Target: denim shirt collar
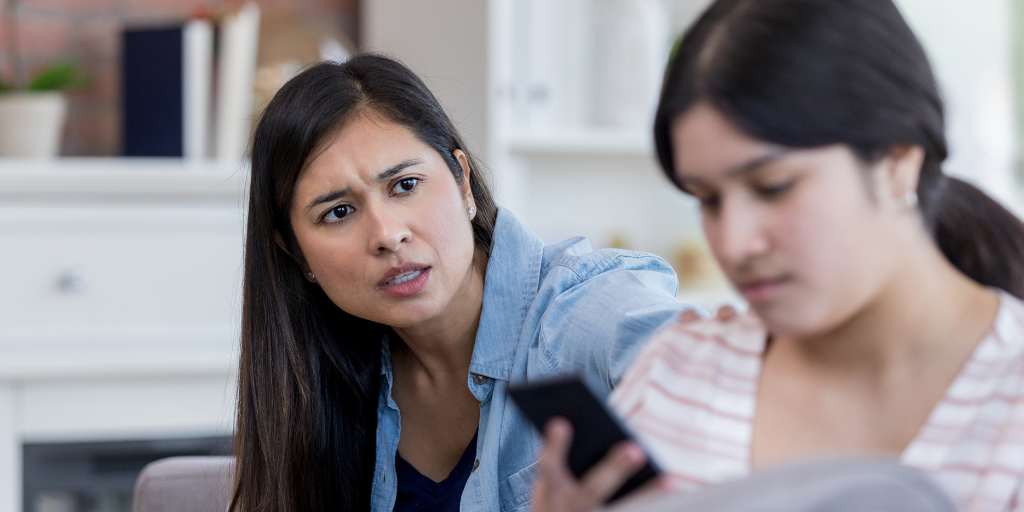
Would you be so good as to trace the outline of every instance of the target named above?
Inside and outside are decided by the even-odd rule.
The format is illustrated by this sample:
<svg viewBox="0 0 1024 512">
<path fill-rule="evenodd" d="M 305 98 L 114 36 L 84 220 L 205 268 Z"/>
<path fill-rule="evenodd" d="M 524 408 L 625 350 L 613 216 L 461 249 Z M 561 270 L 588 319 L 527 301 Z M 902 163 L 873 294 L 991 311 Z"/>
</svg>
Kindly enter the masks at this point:
<svg viewBox="0 0 1024 512">
<path fill-rule="evenodd" d="M 544 248 L 543 241 L 527 229 L 506 209 L 499 209 L 496 219 L 493 241 L 484 279 L 483 303 L 470 365 L 470 374 L 508 381 L 510 376 L 518 337 L 530 303 L 538 291 Z M 389 338 L 385 337 L 382 344 L 381 374 L 389 406 L 397 408 L 391 401 L 392 369 L 390 355 Z"/>
<path fill-rule="evenodd" d="M 482 308 L 470 368 L 470 373 L 495 379 L 508 380 L 511 374 L 513 359 L 520 332 L 530 304 L 538 291 L 544 251 L 543 241 L 528 230 L 507 210 L 499 209 L 497 216 L 491 252 L 486 270 Z"/>
</svg>

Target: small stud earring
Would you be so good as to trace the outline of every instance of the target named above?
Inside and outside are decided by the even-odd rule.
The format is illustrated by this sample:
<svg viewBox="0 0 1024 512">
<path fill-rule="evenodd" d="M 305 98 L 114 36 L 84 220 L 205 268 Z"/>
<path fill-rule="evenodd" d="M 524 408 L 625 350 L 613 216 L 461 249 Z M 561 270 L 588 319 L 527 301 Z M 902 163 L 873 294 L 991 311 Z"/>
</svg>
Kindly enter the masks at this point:
<svg viewBox="0 0 1024 512">
<path fill-rule="evenodd" d="M 475 217 L 476 211 L 476 210 L 475 206 L 470 206 L 467 211 L 470 220 L 471 220 Z"/>
<path fill-rule="evenodd" d="M 314 273 L 310 271 L 305 273 L 305 278 L 312 283 L 316 283 L 316 277 Z"/>
</svg>

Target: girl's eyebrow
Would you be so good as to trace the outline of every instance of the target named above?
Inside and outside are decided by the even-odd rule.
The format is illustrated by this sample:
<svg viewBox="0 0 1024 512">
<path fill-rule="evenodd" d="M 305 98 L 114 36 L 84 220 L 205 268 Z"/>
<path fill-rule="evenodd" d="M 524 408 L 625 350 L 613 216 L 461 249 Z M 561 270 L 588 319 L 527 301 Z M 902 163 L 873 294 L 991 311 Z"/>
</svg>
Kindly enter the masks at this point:
<svg viewBox="0 0 1024 512">
<path fill-rule="evenodd" d="M 791 151 L 782 148 L 778 148 L 765 154 L 733 167 L 726 172 L 726 177 L 734 177 L 754 172 L 779 159 Z M 701 178 L 694 176 L 689 176 L 684 173 L 678 173 L 679 182 L 684 186 L 691 185 L 704 186 L 705 184 Z"/>
</svg>

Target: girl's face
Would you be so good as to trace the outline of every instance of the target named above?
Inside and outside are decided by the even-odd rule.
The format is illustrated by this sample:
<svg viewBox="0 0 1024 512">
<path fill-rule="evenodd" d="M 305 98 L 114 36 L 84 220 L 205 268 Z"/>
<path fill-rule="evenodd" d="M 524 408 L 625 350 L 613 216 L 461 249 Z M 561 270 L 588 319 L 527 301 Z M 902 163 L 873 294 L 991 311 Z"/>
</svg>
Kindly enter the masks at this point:
<svg viewBox="0 0 1024 512">
<path fill-rule="evenodd" d="M 452 312 L 453 301 L 473 281 L 475 244 L 468 210 L 474 206 L 469 185 L 470 175 L 468 162 L 460 150 L 455 152 L 465 173 L 459 185 L 443 159 L 432 147 L 419 140 L 411 130 L 368 111 L 351 117 L 304 169 L 296 183 L 289 217 L 304 261 L 323 290 L 339 308 L 355 316 L 397 328 L 414 326 Z"/>
<path fill-rule="evenodd" d="M 847 146 L 838 145 L 809 149 L 791 149 L 765 143 L 745 135 L 707 103 L 698 103 L 673 122 L 672 138 L 677 181 L 701 203 L 703 229 L 714 255 L 728 278 L 773 333 L 794 336 L 814 335 L 837 327 L 865 308 L 899 269 L 900 246 L 906 243 L 906 221 L 911 218 L 904 194 L 916 184 L 917 151 L 909 156 L 889 156 L 867 167 Z"/>
</svg>

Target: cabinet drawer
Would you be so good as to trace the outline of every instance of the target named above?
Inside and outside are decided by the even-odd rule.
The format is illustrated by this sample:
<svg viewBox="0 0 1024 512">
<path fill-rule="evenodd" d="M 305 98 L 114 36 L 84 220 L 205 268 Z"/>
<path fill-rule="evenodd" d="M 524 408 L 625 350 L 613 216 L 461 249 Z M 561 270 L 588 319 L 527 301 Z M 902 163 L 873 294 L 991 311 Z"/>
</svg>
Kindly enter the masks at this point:
<svg viewBox="0 0 1024 512">
<path fill-rule="evenodd" d="M 242 215 L 238 209 L 213 207 L 126 207 L 106 208 L 94 206 L 79 208 L 74 207 L 0 210 L 0 318 L 0 342 L 23 338 L 64 336 L 60 333 L 136 330 L 153 331 L 222 326 L 237 323 L 240 300 L 243 234 Z"/>
</svg>

